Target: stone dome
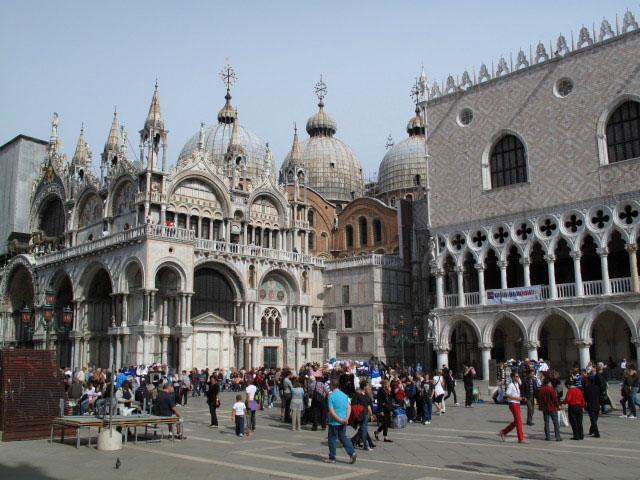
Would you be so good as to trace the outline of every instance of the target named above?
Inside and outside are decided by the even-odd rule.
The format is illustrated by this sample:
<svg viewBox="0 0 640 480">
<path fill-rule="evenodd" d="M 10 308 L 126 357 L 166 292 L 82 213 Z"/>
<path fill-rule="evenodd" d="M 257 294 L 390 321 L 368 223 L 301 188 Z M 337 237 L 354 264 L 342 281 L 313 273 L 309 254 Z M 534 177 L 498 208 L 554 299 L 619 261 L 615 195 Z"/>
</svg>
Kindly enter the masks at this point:
<svg viewBox="0 0 640 480">
<path fill-rule="evenodd" d="M 345 203 L 364 195 L 364 182 L 361 164 L 354 152 L 342 141 L 333 137 L 337 130 L 337 122 L 323 110 L 324 104 L 321 99 L 319 105 L 319 111 L 307 120 L 306 129 L 311 137 L 299 142 L 300 162 L 307 174 L 307 185 L 317 191 L 327 200 L 333 203 Z M 286 179 L 286 171 L 292 163 L 291 152 L 286 156 L 281 168 L 282 175 Z"/>
<path fill-rule="evenodd" d="M 230 103 L 231 97 L 227 91 L 226 104 L 218 114 L 218 124 L 204 128 L 204 138 L 205 158 L 209 159 L 215 166 L 224 166 L 224 156 L 227 151 L 232 135 L 234 121 L 236 114 Z M 257 179 L 267 175 L 275 176 L 275 167 L 267 146 L 254 132 L 238 124 L 238 134 L 241 145 L 246 156 L 249 178 Z M 178 157 L 178 166 L 185 163 L 194 153 L 198 148 L 200 137 L 200 131 L 197 131 L 184 145 Z"/>
<path fill-rule="evenodd" d="M 417 190 L 418 183 L 424 187 L 426 178 L 425 143 L 425 134 L 424 123 L 417 108 L 416 116 L 411 119 L 407 125 L 408 137 L 388 150 L 379 166 L 378 181 L 379 196 L 394 195 L 399 197 Z"/>
</svg>

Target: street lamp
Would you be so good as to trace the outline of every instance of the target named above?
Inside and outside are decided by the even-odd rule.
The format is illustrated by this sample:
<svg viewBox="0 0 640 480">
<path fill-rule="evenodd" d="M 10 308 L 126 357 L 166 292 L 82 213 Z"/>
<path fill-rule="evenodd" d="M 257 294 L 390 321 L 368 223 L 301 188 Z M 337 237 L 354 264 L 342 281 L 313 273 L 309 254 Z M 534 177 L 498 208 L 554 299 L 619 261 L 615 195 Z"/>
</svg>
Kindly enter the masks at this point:
<svg viewBox="0 0 640 480">
<path fill-rule="evenodd" d="M 73 310 L 68 306 L 64 307 L 62 311 L 62 326 L 58 326 L 56 320 L 53 303 L 54 297 L 54 292 L 49 288 L 45 293 L 45 303 L 42 307 L 42 314 L 40 319 L 36 323 L 36 311 L 31 309 L 29 306 L 25 306 L 20 312 L 20 316 L 23 326 L 30 334 L 34 334 L 42 328 L 45 332 L 49 333 L 54 331 L 58 333 L 64 333 L 68 331 L 73 319 Z"/>
<path fill-rule="evenodd" d="M 405 330 L 405 318 L 401 315 L 398 322 L 400 329 L 392 324 L 391 327 L 391 334 L 392 338 L 396 344 L 400 343 L 402 364 L 404 367 L 405 361 L 405 343 L 414 344 L 420 343 L 419 339 L 420 331 L 418 325 L 415 325 L 411 330 L 411 336 Z"/>
</svg>

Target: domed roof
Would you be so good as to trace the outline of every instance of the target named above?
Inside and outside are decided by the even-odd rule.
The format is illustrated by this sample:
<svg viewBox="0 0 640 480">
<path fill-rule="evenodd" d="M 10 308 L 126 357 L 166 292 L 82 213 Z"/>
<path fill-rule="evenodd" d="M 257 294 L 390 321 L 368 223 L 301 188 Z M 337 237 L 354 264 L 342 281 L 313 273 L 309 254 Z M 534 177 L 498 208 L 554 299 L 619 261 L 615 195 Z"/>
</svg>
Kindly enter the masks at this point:
<svg viewBox="0 0 640 480">
<path fill-rule="evenodd" d="M 307 185 L 315 190 L 331 203 L 342 203 L 347 202 L 364 195 L 364 183 L 361 164 L 352 150 L 341 140 L 328 136 L 313 136 L 300 142 L 299 147 L 301 163 L 305 168 L 307 175 Z M 286 170 L 291 162 L 291 153 L 289 153 L 282 164 L 281 171 L 286 175 Z"/>
<path fill-rule="evenodd" d="M 306 126 L 307 133 L 311 136 L 321 135 L 332 136 L 337 132 L 337 124 L 334 118 L 323 110 L 324 104 L 322 100 L 318 103 L 319 111 L 308 119 Z"/>
<path fill-rule="evenodd" d="M 405 192 L 417 189 L 419 180 L 421 185 L 425 185 L 426 172 L 424 123 L 417 108 L 417 115 L 408 122 L 407 129 L 410 136 L 388 150 L 379 166 L 378 181 L 379 196 L 396 192 L 400 195 Z"/>
<path fill-rule="evenodd" d="M 233 123 L 237 113 L 230 103 L 231 96 L 227 90 L 225 105 L 218 114 L 218 124 L 204 128 L 203 134 L 205 157 L 217 166 L 224 166 L 224 156 L 232 139 Z M 252 131 L 245 127 L 237 125 L 240 144 L 246 156 L 248 175 L 250 179 L 257 179 L 268 174 L 275 177 L 275 169 L 272 158 L 266 144 Z M 179 154 L 178 161 L 179 166 L 191 157 L 198 148 L 201 132 L 197 131 L 186 143 Z"/>
</svg>

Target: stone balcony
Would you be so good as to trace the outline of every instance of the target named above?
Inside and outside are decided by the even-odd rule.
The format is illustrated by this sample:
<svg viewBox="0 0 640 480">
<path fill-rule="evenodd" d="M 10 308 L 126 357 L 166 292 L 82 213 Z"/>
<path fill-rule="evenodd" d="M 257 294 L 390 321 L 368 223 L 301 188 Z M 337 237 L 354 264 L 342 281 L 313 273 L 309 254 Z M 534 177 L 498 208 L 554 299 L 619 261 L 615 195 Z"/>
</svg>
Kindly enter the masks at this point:
<svg viewBox="0 0 640 480">
<path fill-rule="evenodd" d="M 404 268 L 404 263 L 402 258 L 397 255 L 370 254 L 326 261 L 326 268 L 330 270 L 336 269 L 360 267 L 365 266 L 382 266 L 400 268 Z"/>
</svg>

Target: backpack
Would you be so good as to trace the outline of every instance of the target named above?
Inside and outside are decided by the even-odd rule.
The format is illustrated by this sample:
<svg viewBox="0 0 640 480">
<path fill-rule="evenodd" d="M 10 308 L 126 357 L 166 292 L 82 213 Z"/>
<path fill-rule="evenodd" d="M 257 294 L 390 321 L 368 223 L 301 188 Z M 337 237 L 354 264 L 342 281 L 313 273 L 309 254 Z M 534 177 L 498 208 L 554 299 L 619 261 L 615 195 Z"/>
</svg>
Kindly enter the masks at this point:
<svg viewBox="0 0 640 480">
<path fill-rule="evenodd" d="M 325 393 L 324 388 L 318 388 L 318 385 L 322 383 L 316 381 L 314 389 L 312 393 L 312 399 L 316 401 L 321 403 L 324 402 L 325 398 Z"/>
<path fill-rule="evenodd" d="M 394 400 L 400 401 L 404 400 L 405 396 L 405 391 L 401 388 L 399 387 L 395 393 L 394 398 L 396 399 Z"/>
<path fill-rule="evenodd" d="M 361 417 L 364 411 L 364 406 L 360 404 L 356 404 L 352 406 L 349 421 L 350 424 L 354 425 L 362 421 L 360 417 Z"/>
</svg>

